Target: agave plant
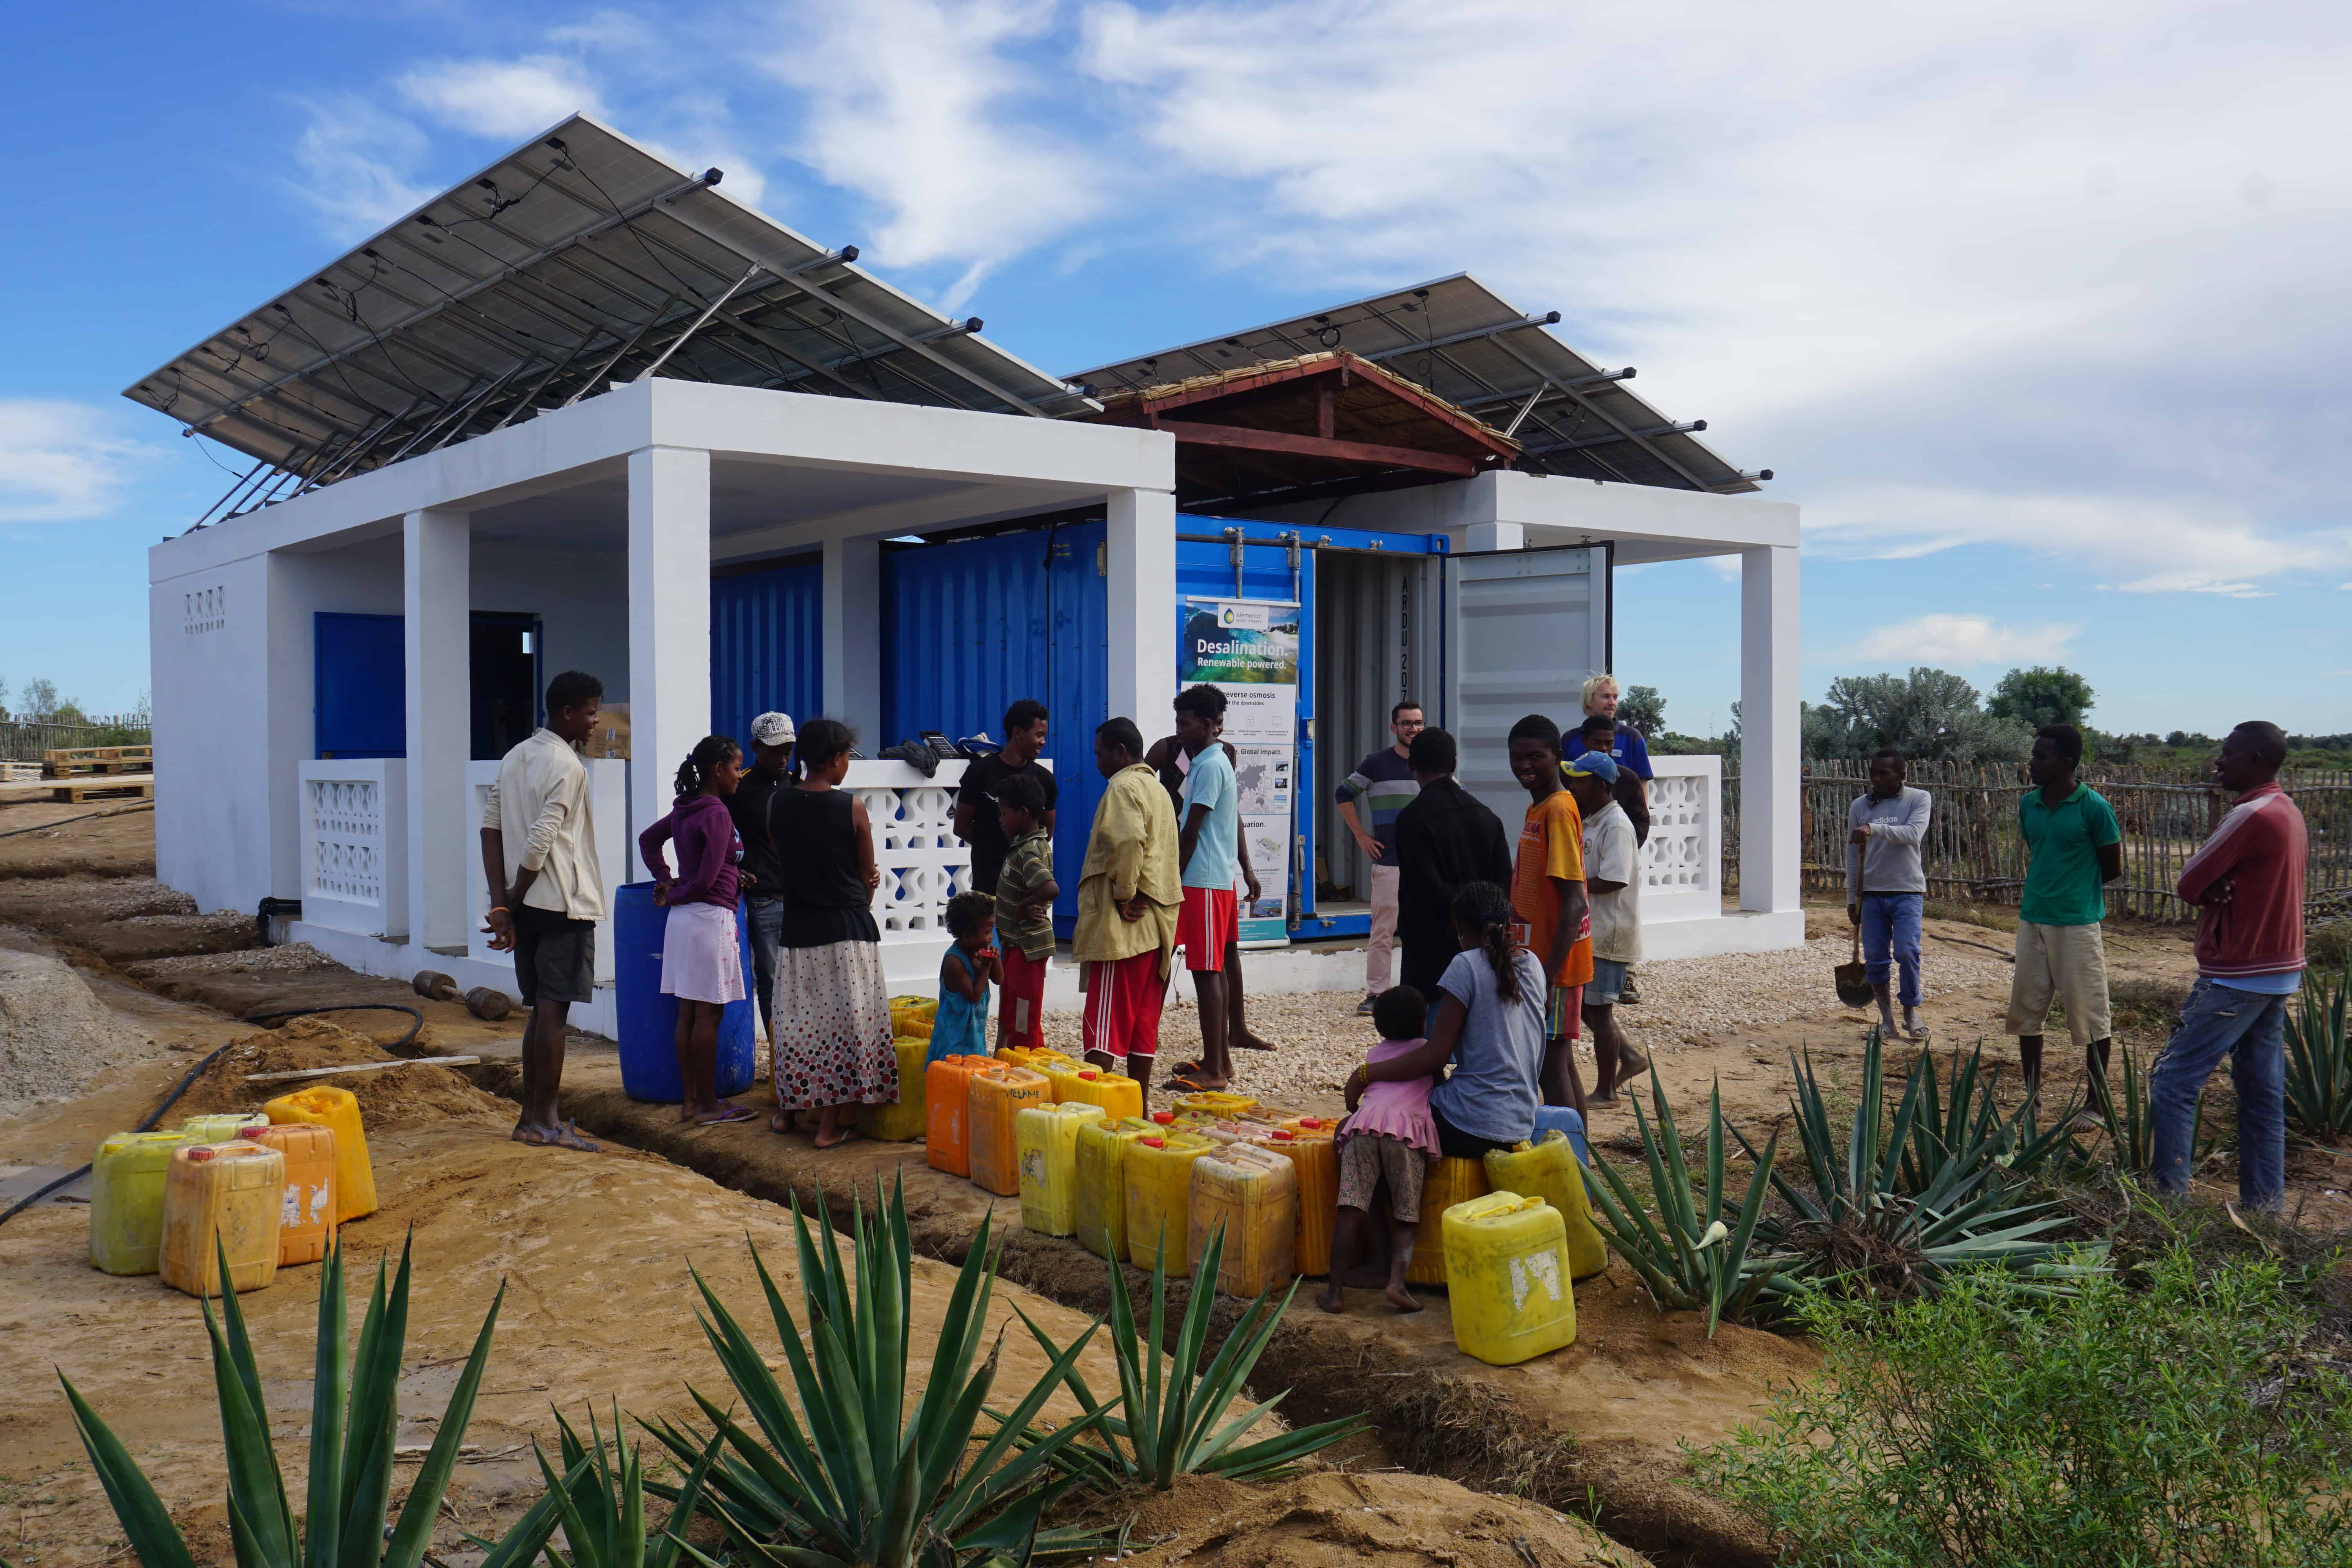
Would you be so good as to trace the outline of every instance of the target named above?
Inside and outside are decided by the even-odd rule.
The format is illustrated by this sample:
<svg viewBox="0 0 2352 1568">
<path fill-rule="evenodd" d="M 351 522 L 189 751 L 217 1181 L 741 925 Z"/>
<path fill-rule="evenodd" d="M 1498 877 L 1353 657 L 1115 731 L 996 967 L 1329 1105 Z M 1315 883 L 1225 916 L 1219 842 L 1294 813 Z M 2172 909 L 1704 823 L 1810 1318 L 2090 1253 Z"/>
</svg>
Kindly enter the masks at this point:
<svg viewBox="0 0 2352 1568">
<path fill-rule="evenodd" d="M 614 1410 L 614 1463 L 606 1460 L 604 1437 L 591 1408 L 589 1442 L 583 1444 L 570 1423 L 557 1414 L 563 1468 L 560 1473 L 534 1446 L 550 1497 L 559 1499 L 560 1522 L 568 1552 L 547 1546 L 544 1552 L 555 1568 L 673 1568 L 682 1549 L 692 1552 L 684 1537 L 704 1495 L 704 1487 L 722 1440 L 713 1436 L 695 1460 L 681 1487 L 669 1491 L 675 1505 L 658 1537 L 647 1542 L 644 1498 L 647 1489 L 638 1454 L 620 1442 L 621 1421 L 616 1405 Z"/>
<path fill-rule="evenodd" d="M 2285 1024 L 2285 1090 L 2289 1117 L 2314 1137 L 2330 1139 L 2352 1131 L 2352 1031 L 2347 1031 L 2347 1011 L 2352 1011 L 2352 960 L 2348 960 L 2338 975 L 2310 972 Z"/>
<path fill-rule="evenodd" d="M 1029 1443 L 1024 1433 L 1091 1339 L 1091 1327 L 1015 1405 L 1010 1423 L 969 1453 L 1000 1363 L 1001 1341 L 980 1360 L 996 1267 L 987 1222 L 974 1239 L 936 1331 L 929 1378 L 910 1415 L 905 1407 L 910 1343 L 911 1249 L 901 1186 L 884 1203 L 877 1186 L 875 1212 L 855 1206 L 846 1265 L 833 1230 L 820 1224 L 821 1247 L 797 1201 L 793 1205 L 805 1331 L 753 1247 L 752 1258 L 797 1398 L 797 1411 L 751 1338 L 698 1271 L 702 1326 L 750 1418 L 748 1426 L 698 1391 L 688 1389 L 725 1446 L 706 1470 L 709 1505 L 736 1546 L 756 1561 L 796 1568 L 945 1568 L 1026 1562 L 1031 1555 L 1088 1552 L 1100 1542 L 1086 1531 L 1039 1530 L 1040 1514 L 1077 1481 L 1054 1470 L 1055 1458 L 1095 1421 L 1090 1415 Z M 699 1465 L 711 1445 L 667 1422 L 646 1426 L 682 1464 Z"/>
<path fill-rule="evenodd" d="M 2071 1245 L 2040 1238 L 2069 1219 L 2048 1204 L 2013 1205 L 2001 1176 L 2013 1135 L 1990 1110 L 1990 1085 L 1973 1113 L 1961 1110 L 1977 1089 L 1960 1086 L 1978 1064 L 1958 1067 L 1950 1114 L 1935 1115 L 1933 1062 L 1924 1056 L 1914 1062 L 1891 1123 L 1885 1116 L 1883 1046 L 1875 1030 L 1866 1038 L 1858 1102 L 1843 1128 L 1833 1126 L 1810 1054 L 1790 1057 L 1797 1088 L 1790 1105 L 1803 1161 L 1801 1183 L 1773 1173 L 1772 1183 L 1792 1213 L 1765 1218 L 1759 1232 L 1769 1243 L 1809 1260 L 1791 1276 L 1905 1295 L 1934 1286 L 1951 1268 L 1994 1264 L 2061 1284 L 2095 1268 L 2063 1258 Z M 2033 1138 L 2034 1159 L 2046 1158 L 2058 1131 Z"/>
<path fill-rule="evenodd" d="M 1790 1259 L 1752 1254 L 1778 1139 L 1777 1131 L 1755 1163 L 1745 1193 L 1735 1202 L 1727 1187 L 1725 1121 L 1717 1085 L 1711 1097 L 1704 1190 L 1696 1189 L 1684 1162 L 1681 1140 L 1663 1089 L 1653 1073 L 1650 1086 L 1657 1120 L 1655 1129 L 1643 1115 L 1638 1098 L 1632 1103 L 1651 1179 L 1659 1222 L 1654 1225 L 1629 1185 L 1594 1146 L 1592 1164 L 1601 1182 L 1590 1189 L 1616 1250 L 1640 1277 L 1661 1310 L 1705 1310 L 1710 1338 L 1723 1317 L 1740 1318 L 1754 1313 Z"/>
<path fill-rule="evenodd" d="M 1151 1277 L 1148 1338 L 1140 1331 L 1120 1263 L 1109 1259 L 1111 1338 L 1121 1385 L 1116 1401 L 1100 1401 L 1075 1368 L 1075 1362 L 1024 1311 L 1022 1316 L 1042 1350 L 1064 1368 L 1062 1382 L 1093 1424 L 1093 1439 L 1060 1449 L 1058 1468 L 1105 1490 L 1144 1485 L 1166 1491 L 1179 1476 L 1199 1473 L 1241 1480 L 1267 1479 L 1365 1427 L 1363 1415 L 1339 1418 L 1243 1444 L 1238 1441 L 1286 1398 L 1287 1390 L 1234 1415 L 1228 1415 L 1299 1285 L 1296 1278 L 1277 1304 L 1269 1290 L 1253 1300 L 1203 1370 L 1213 1310 L 1225 1232 L 1217 1226 L 1192 1273 L 1194 1281 L 1171 1355 L 1160 1355 L 1168 1317 L 1165 1259 L 1157 1257 Z M 1023 1434 L 1024 1443 L 1043 1442 L 1045 1436 L 1034 1431 Z"/>
<path fill-rule="evenodd" d="M 385 1531 L 394 1460 L 396 1393 L 409 1304 L 410 1258 L 406 1245 L 388 1296 L 382 1262 L 352 1362 L 345 1363 L 346 1318 L 341 1244 L 331 1248 L 321 1268 L 305 1512 L 297 1524 L 271 1440 L 258 1372 L 236 1293 L 224 1291 L 219 1319 L 205 1305 L 225 1443 L 229 1521 L 238 1568 L 417 1568 L 424 1558 L 485 1370 L 499 1304 L 494 1300 L 394 1527 Z M 104 1421 L 60 1373 L 93 1467 L 143 1568 L 194 1568 L 194 1558 L 152 1487 Z M 521 1568 L 539 1553 L 556 1524 L 562 1497 L 552 1489 L 488 1550 L 481 1568 Z M 223 1248 L 218 1268 L 226 1279 L 230 1268 Z"/>
<path fill-rule="evenodd" d="M 1980 1042 L 1963 1058 L 1956 1046 L 1950 1054 L 1948 1099 L 1932 1055 L 1922 1052 L 1907 1069 L 1906 1098 L 1916 1089 L 1918 1097 L 1896 1175 L 1903 1193 L 1915 1196 L 1927 1190 L 1947 1168 L 1957 1163 L 1970 1169 L 1987 1162 L 2014 1178 L 2022 1178 L 2063 1156 L 2069 1143 L 2072 1106 L 2048 1130 L 2039 1126 L 2038 1103 L 2032 1096 L 2014 1116 L 2004 1119 L 1998 1105 L 1999 1068 L 1986 1068 Z M 1865 1058 L 1883 1048 L 1875 1027 L 1865 1040 Z"/>
</svg>

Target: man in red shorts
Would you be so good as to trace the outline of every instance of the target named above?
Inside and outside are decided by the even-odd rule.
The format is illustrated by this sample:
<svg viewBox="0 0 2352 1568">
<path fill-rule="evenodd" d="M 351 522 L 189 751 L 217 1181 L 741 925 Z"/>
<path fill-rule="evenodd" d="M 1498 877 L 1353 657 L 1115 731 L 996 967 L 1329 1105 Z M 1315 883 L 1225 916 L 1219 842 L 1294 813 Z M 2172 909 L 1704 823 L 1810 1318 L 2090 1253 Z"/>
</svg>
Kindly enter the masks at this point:
<svg viewBox="0 0 2352 1568">
<path fill-rule="evenodd" d="M 1167 794 L 1141 756 L 1143 742 L 1133 720 L 1119 716 L 1104 721 L 1095 731 L 1096 764 L 1108 784 L 1095 815 L 1078 889 L 1073 954 L 1081 966 L 1084 1048 L 1090 1063 L 1124 1071 L 1149 1090 L 1157 1051 L 1158 1027 L 1176 931 L 1181 895 L 1176 821 Z"/>
<path fill-rule="evenodd" d="M 1183 900 L 1176 936 L 1196 984 L 1202 1045 L 1202 1056 L 1171 1081 L 1187 1092 L 1224 1089 L 1233 1076 L 1227 1025 L 1227 963 L 1234 957 L 1238 925 L 1237 879 L 1242 876 L 1238 785 L 1231 761 L 1219 739 L 1227 704 L 1223 693 L 1213 685 L 1196 685 L 1180 693 L 1174 704 L 1178 740 L 1190 762 L 1183 786 L 1180 853 Z M 1257 895 L 1254 877 L 1248 889 L 1253 901 Z"/>
</svg>

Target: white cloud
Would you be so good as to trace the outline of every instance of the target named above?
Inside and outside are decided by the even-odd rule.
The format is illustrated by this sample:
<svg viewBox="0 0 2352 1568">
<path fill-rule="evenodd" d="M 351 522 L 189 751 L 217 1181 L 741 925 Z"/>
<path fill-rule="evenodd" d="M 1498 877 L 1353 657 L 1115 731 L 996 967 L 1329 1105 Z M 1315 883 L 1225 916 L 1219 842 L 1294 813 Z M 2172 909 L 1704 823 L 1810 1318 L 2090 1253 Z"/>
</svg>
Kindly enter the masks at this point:
<svg viewBox="0 0 2352 1568">
<path fill-rule="evenodd" d="M 0 523 L 67 521 L 102 516 L 131 480 L 131 469 L 155 457 L 153 447 L 113 435 L 110 412 L 68 400 L 0 397 Z"/>
<path fill-rule="evenodd" d="M 298 100 L 310 121 L 294 142 L 293 159 L 299 176 L 278 182 L 320 214 L 329 232 L 339 238 L 354 238 L 385 226 L 423 203 L 437 187 L 418 182 L 412 172 L 427 155 L 429 142 L 424 133 L 407 121 L 384 113 L 357 95 Z"/>
<path fill-rule="evenodd" d="M 602 95 L 580 62 L 554 55 L 533 55 L 511 59 L 446 59 L 425 63 L 402 74 L 396 85 L 406 100 L 446 124 L 482 136 L 516 139 L 545 130 L 575 111 L 602 115 Z"/>
<path fill-rule="evenodd" d="M 1854 647 L 1855 655 L 1907 665 L 1969 666 L 2053 662 L 2063 658 L 2082 628 L 2079 625 L 2009 626 L 1997 624 L 1985 616 L 1937 613 L 1878 628 L 1865 635 Z"/>
</svg>

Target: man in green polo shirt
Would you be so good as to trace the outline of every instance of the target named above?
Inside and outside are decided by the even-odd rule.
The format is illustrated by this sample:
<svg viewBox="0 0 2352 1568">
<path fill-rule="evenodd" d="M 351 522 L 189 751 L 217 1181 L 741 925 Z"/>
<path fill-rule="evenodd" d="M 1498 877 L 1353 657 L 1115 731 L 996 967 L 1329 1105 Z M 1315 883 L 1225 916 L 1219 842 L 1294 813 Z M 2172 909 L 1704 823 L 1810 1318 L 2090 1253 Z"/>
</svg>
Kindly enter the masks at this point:
<svg viewBox="0 0 2352 1568">
<path fill-rule="evenodd" d="M 2105 912 L 2103 887 L 2121 878 L 2120 825 L 2108 801 L 2077 779 L 2083 745 L 2080 731 L 2069 724 L 2051 724 L 2038 730 L 2028 770 L 2034 787 L 2021 798 L 2018 825 L 2031 858 L 2021 906 L 2007 1032 L 2019 1037 L 2021 1065 L 2029 1086 L 2040 1083 L 2043 1027 L 2053 996 L 2063 1001 L 2073 1041 L 2084 1049 L 2090 1071 L 2104 1080 L 2110 1050 L 2110 1004 L 2101 926 Z"/>
</svg>

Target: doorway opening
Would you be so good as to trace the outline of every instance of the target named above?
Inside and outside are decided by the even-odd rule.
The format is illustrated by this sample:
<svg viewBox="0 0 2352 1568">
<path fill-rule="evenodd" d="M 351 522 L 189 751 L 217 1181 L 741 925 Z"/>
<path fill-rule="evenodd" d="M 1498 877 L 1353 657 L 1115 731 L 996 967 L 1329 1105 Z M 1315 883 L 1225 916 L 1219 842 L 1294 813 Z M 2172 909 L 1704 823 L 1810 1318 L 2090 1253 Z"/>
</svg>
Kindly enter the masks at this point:
<svg viewBox="0 0 2352 1568">
<path fill-rule="evenodd" d="M 474 611 L 470 629 L 471 755 L 474 760 L 497 760 L 532 733 L 541 722 L 541 655 L 543 640 L 540 618 L 535 615 Z"/>
</svg>

